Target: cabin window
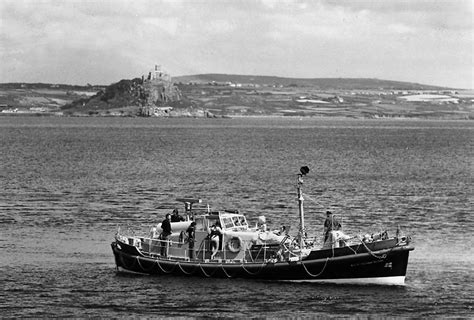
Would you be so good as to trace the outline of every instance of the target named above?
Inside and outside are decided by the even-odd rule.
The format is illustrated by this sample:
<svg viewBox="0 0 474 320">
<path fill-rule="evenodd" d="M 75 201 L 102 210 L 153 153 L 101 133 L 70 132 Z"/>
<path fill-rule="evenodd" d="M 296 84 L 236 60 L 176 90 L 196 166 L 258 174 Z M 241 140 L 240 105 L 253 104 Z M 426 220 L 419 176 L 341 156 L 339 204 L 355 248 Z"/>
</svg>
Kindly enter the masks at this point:
<svg viewBox="0 0 474 320">
<path fill-rule="evenodd" d="M 213 225 L 214 225 L 219 221 L 218 217 L 209 217 L 208 220 L 208 226 L 207 226 L 208 228 L 212 226 Z"/>
<path fill-rule="evenodd" d="M 241 223 L 239 217 L 233 217 L 233 224 L 238 227 L 239 226 L 241 226 Z"/>
<path fill-rule="evenodd" d="M 233 226 L 232 218 L 228 217 L 224 217 L 226 218 L 223 218 L 223 222 L 224 226 L 226 229 L 230 229 L 233 228 L 234 224 Z"/>
</svg>

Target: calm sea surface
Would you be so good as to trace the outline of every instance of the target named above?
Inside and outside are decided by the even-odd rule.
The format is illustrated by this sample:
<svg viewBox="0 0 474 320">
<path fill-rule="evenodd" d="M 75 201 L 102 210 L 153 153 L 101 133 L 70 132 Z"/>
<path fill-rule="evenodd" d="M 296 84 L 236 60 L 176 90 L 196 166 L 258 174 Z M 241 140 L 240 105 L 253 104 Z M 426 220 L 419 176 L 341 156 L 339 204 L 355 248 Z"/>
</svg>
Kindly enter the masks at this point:
<svg viewBox="0 0 474 320">
<path fill-rule="evenodd" d="M 474 123 L 459 121 L 336 120 L 271 118 L 266 119 L 155 119 L 0 117 L 0 317 L 161 317 L 170 316 L 199 317 L 303 317 L 324 316 L 347 317 L 473 317 L 474 277 L 474 227 L 473 204 Z M 304 184 L 306 221 L 312 234 L 321 233 L 325 210 L 330 209 L 343 216 L 344 231 L 350 234 L 384 230 L 395 231 L 397 225 L 412 236 L 415 250 L 411 253 L 405 287 L 293 284 L 232 279 L 226 280 L 170 277 L 126 276 L 117 274 L 110 246 L 118 225 L 147 230 L 173 208 L 177 197 L 191 196 L 203 199 L 204 205 L 217 209 L 240 209 L 253 222 L 262 213 L 273 226 L 291 223 L 297 228 L 298 218 L 295 191 L 295 175 L 303 164 L 312 169 Z"/>
</svg>

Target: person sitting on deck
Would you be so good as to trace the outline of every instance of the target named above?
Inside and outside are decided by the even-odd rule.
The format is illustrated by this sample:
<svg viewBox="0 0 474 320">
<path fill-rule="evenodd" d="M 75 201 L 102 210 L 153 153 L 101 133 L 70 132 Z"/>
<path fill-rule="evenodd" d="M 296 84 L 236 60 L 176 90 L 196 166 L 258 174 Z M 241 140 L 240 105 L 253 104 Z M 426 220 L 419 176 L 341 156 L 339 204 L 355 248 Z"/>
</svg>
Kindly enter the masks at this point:
<svg viewBox="0 0 474 320">
<path fill-rule="evenodd" d="M 331 231 L 336 231 L 340 230 L 342 226 L 337 217 L 333 215 L 332 211 L 327 211 L 326 214 L 327 215 L 326 219 L 324 223 L 324 241 L 325 243 L 328 239 L 329 235 Z"/>
<path fill-rule="evenodd" d="M 171 222 L 178 222 L 186 220 L 180 215 L 179 214 L 178 209 L 175 208 L 173 211 L 173 214 L 171 216 Z"/>
<path fill-rule="evenodd" d="M 222 230 L 220 226 L 220 222 L 218 221 L 217 220 L 216 224 L 212 225 L 210 229 L 210 235 L 209 233 L 210 243 L 210 248 L 212 253 L 211 255 L 211 259 L 212 261 L 215 257 L 217 253 L 219 248 L 220 236 L 222 234 Z"/>
</svg>

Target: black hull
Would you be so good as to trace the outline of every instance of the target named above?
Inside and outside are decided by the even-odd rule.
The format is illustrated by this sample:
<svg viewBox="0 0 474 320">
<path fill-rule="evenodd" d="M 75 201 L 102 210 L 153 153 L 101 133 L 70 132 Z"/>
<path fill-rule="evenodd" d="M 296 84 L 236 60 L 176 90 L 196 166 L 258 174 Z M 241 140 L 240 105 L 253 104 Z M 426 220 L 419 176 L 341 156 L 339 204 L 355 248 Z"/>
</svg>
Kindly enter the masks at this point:
<svg viewBox="0 0 474 320">
<path fill-rule="evenodd" d="M 340 248 L 332 250 L 322 250 L 314 251 L 302 261 L 260 262 L 245 262 L 233 261 L 211 262 L 179 260 L 144 256 L 136 247 L 120 242 L 113 242 L 112 246 L 118 270 L 154 275 L 163 275 L 170 274 L 175 275 L 220 278 L 242 278 L 281 281 L 316 282 L 366 283 L 403 285 L 407 268 L 409 253 L 414 248 L 409 246 L 395 246 L 389 247 L 385 246 L 368 248 L 359 246 Z"/>
</svg>

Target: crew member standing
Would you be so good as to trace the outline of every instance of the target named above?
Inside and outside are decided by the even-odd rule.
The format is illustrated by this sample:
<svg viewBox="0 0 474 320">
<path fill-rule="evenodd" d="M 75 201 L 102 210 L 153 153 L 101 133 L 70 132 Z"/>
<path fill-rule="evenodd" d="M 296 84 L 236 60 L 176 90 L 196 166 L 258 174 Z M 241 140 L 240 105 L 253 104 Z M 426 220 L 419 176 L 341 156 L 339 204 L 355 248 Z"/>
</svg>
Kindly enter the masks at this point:
<svg viewBox="0 0 474 320">
<path fill-rule="evenodd" d="M 221 226 L 219 221 L 218 221 L 213 225 L 211 226 L 210 231 L 209 238 L 210 236 L 210 246 L 212 254 L 211 255 L 211 260 L 213 260 L 218 252 L 220 244 L 220 237 L 222 233 L 222 231 Z"/>
<path fill-rule="evenodd" d="M 331 231 L 337 231 L 341 229 L 341 224 L 337 218 L 331 211 L 327 211 L 326 214 L 327 215 L 326 219 L 324 223 L 324 242 L 326 242 L 328 238 Z"/>
<path fill-rule="evenodd" d="M 172 233 L 170 219 L 171 221 L 171 214 L 167 213 L 169 214 L 166 214 L 165 218 L 161 224 L 162 232 L 160 235 L 161 245 L 161 255 L 165 257 L 167 256 L 168 239 L 169 237 Z"/>
<path fill-rule="evenodd" d="M 174 209 L 173 212 L 172 216 L 171 217 L 171 222 L 178 222 L 186 220 L 180 215 L 179 214 L 178 209 Z"/>
<path fill-rule="evenodd" d="M 188 235 L 189 251 L 189 258 L 192 259 L 194 258 L 194 252 L 195 234 L 195 230 L 196 222 L 193 221 L 190 225 L 186 231 Z"/>
</svg>

